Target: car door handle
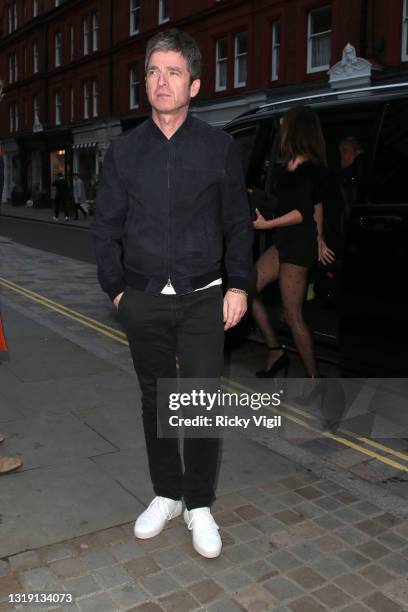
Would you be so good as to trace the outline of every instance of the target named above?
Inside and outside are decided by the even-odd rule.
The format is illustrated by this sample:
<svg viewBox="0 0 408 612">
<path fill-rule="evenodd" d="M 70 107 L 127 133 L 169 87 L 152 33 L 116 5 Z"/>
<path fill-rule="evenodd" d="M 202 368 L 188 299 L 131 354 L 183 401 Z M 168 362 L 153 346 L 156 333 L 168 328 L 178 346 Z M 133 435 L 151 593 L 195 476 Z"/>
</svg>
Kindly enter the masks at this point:
<svg viewBox="0 0 408 612">
<path fill-rule="evenodd" d="M 403 219 L 399 216 L 385 215 L 387 216 L 364 216 L 360 217 L 359 222 L 361 228 L 366 231 L 370 231 L 391 230 L 402 223 Z"/>
</svg>

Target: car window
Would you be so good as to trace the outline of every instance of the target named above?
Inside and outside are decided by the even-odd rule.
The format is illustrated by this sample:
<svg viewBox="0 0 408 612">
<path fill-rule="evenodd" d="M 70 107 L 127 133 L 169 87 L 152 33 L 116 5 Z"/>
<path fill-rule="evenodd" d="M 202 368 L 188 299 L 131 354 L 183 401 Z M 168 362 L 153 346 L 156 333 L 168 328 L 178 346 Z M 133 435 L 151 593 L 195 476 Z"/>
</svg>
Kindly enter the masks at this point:
<svg viewBox="0 0 408 612">
<path fill-rule="evenodd" d="M 238 147 L 241 157 L 245 174 L 249 173 L 248 172 L 253 152 L 256 139 L 259 129 L 259 123 L 243 126 L 239 126 L 227 130 L 229 134 L 233 137 Z"/>
<path fill-rule="evenodd" d="M 387 105 L 377 146 L 373 172 L 373 184 L 371 200 L 376 203 L 386 204 L 399 203 L 408 203 L 408 102 L 404 100 L 395 100 Z"/>
</svg>

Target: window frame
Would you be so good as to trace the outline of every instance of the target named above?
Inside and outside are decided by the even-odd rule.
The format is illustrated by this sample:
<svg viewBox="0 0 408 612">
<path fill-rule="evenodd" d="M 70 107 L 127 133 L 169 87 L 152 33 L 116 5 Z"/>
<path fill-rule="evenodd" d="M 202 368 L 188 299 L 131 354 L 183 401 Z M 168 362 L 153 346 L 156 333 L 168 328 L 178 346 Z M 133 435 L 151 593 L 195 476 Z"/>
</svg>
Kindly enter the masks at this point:
<svg viewBox="0 0 408 612">
<path fill-rule="evenodd" d="M 159 0 L 159 9 L 158 13 L 159 13 L 158 23 L 161 24 L 165 23 L 171 20 L 168 14 L 169 8 L 168 3 L 167 5 L 168 0 Z M 162 16 L 167 12 L 167 16 L 166 17 Z"/>
<path fill-rule="evenodd" d="M 14 81 L 14 58 L 13 54 L 10 54 L 9 57 L 9 84 L 12 84 Z"/>
<path fill-rule="evenodd" d="M 246 87 L 248 78 L 248 54 L 249 56 L 248 47 L 248 30 L 243 30 L 234 34 L 234 88 Z M 244 82 L 238 81 L 239 69 L 239 62 L 242 57 L 246 57 L 246 78 Z M 243 53 L 238 53 L 237 51 L 239 36 L 245 33 L 247 40 L 247 51 Z"/>
<path fill-rule="evenodd" d="M 75 56 L 75 31 L 74 24 L 70 24 L 69 37 L 70 35 L 70 59 L 73 60 Z"/>
<path fill-rule="evenodd" d="M 54 60 L 55 68 L 60 67 L 62 64 L 62 35 L 61 31 L 59 31 L 54 33 Z"/>
<path fill-rule="evenodd" d="M 92 51 L 96 53 L 99 49 L 99 31 L 100 27 L 99 22 L 99 14 L 96 10 L 92 14 Z"/>
<path fill-rule="evenodd" d="M 89 89 L 88 82 L 84 80 L 83 85 L 83 118 L 85 119 L 89 119 Z"/>
<path fill-rule="evenodd" d="M 39 16 L 39 0 L 33 0 L 33 18 L 35 18 Z"/>
<path fill-rule="evenodd" d="M 312 18 L 313 14 L 324 9 L 330 9 L 330 14 L 332 19 L 332 4 L 328 4 L 310 10 L 307 15 L 307 73 L 311 74 L 324 71 L 330 69 L 330 57 L 329 59 L 329 63 L 322 65 L 314 67 L 312 66 L 312 62 L 313 40 L 319 36 L 330 35 L 330 49 L 331 47 L 332 39 L 332 35 L 333 27 L 329 30 L 323 31 L 316 34 L 311 34 Z"/>
<path fill-rule="evenodd" d="M 19 112 L 18 103 L 15 103 L 14 108 L 14 130 L 16 133 L 19 129 Z"/>
<path fill-rule="evenodd" d="M 140 79 L 138 78 L 139 74 L 138 65 L 131 65 L 129 71 L 129 108 L 132 110 L 139 108 L 139 97 Z M 137 78 L 133 79 L 133 77 L 135 74 Z"/>
<path fill-rule="evenodd" d="M 38 41 L 33 41 L 32 49 L 33 51 L 33 74 L 35 74 L 39 73 L 39 48 Z"/>
<path fill-rule="evenodd" d="M 141 11 L 140 0 L 130 0 L 130 4 L 129 6 L 130 10 L 129 17 L 130 17 L 129 32 L 130 36 L 136 35 L 140 32 L 140 15 Z M 133 27 L 136 20 L 136 24 L 139 25 L 136 29 Z"/>
<path fill-rule="evenodd" d="M 83 29 L 83 55 L 85 56 L 89 55 L 89 19 L 87 14 L 86 16 L 84 16 L 82 21 Z"/>
<path fill-rule="evenodd" d="M 55 125 L 58 126 L 62 124 L 62 100 L 61 93 L 59 92 L 55 92 L 54 102 L 55 120 Z"/>
<path fill-rule="evenodd" d="M 39 98 L 37 94 L 34 94 L 33 99 L 33 122 L 35 122 L 36 118 L 36 112 L 37 110 L 38 119 L 40 119 L 40 107 Z"/>
<path fill-rule="evenodd" d="M 215 40 L 215 91 L 217 92 L 226 91 L 228 86 L 228 36 L 224 35 Z M 226 73 L 225 86 L 220 84 L 220 79 L 219 79 L 221 72 L 220 65 L 225 63 L 226 67 Z M 224 39 L 226 42 L 226 47 L 227 55 L 224 57 L 219 57 L 219 50 L 220 44 Z"/>
<path fill-rule="evenodd" d="M 281 21 L 279 18 L 272 21 L 271 34 L 271 81 L 279 81 L 280 63 L 280 55 L 281 44 L 280 40 L 281 28 Z M 279 29 L 279 40 L 280 41 L 276 42 L 276 35 L 277 25 Z"/>
<path fill-rule="evenodd" d="M 92 84 L 92 117 L 95 118 L 99 116 L 99 84 L 97 79 L 93 79 Z"/>
</svg>

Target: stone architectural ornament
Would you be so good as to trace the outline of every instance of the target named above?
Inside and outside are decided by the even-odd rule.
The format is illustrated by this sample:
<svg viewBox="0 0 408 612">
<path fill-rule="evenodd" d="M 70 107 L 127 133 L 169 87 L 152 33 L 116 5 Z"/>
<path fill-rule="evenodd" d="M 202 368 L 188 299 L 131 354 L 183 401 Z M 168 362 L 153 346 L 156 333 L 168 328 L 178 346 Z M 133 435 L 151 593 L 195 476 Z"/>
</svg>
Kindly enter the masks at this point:
<svg viewBox="0 0 408 612">
<path fill-rule="evenodd" d="M 381 70 L 380 66 L 373 64 L 369 61 L 363 58 L 357 57 L 355 48 L 351 43 L 347 43 L 342 52 L 342 59 L 328 70 L 329 79 L 329 83 L 333 89 L 338 89 L 359 87 L 371 84 L 371 78 L 373 70 Z"/>
</svg>

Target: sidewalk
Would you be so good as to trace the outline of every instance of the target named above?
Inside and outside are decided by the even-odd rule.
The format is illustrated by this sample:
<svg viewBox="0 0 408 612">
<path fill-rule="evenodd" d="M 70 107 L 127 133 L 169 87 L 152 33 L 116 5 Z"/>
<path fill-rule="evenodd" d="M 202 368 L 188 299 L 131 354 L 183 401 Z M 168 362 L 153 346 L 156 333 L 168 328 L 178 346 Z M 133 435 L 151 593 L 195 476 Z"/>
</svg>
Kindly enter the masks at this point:
<svg viewBox="0 0 408 612">
<path fill-rule="evenodd" d="M 2 202 L 0 208 L 1 214 L 5 216 L 49 222 L 57 223 L 53 220 L 54 212 L 53 208 L 35 208 L 23 206 L 14 206 L 9 203 Z M 71 217 L 66 223 L 63 213 L 60 214 L 58 223 L 67 224 L 88 228 L 92 221 L 93 217 L 89 216 L 84 221 L 81 211 L 79 211 L 79 218 L 77 222 Z M 73 214 L 71 210 L 71 215 Z"/>
<path fill-rule="evenodd" d="M 0 566 L 0 610 L 62 609 L 86 612 L 113 612 L 117 610 L 170 611 L 203 610 L 229 612 L 234 610 L 312 612 L 328 610 L 394 612 L 408 609 L 408 524 L 405 499 L 400 504 L 363 473 L 354 475 L 345 461 L 328 463 L 328 455 L 344 450 L 330 448 L 314 437 L 305 448 L 306 433 L 297 445 L 270 433 L 268 441 L 243 437 L 225 440 L 215 511 L 225 545 L 220 559 L 206 560 L 194 553 L 191 538 L 181 518 L 173 520 L 163 534 L 149 541 L 136 541 L 132 534 L 133 520 L 151 498 L 140 416 L 140 397 L 127 347 L 119 341 L 120 335 L 109 337 L 84 324 L 86 316 L 113 328 L 119 328 L 112 307 L 99 291 L 92 266 L 9 242 L 0 244 L 3 268 L 0 276 L 10 285 L 1 287 L 2 309 L 10 347 L 10 360 L 0 364 L 0 430 L 7 436 L 0 453 L 21 454 L 26 462 L 21 471 L 1 477 Z M 7 604 L 9 593 L 72 593 L 74 605 Z M 247 377 L 246 360 L 255 359 L 248 348 L 234 358 L 226 373 Z M 83 318 L 67 318 L 68 309 L 82 313 Z M 66 307 L 59 311 L 49 308 L 54 302 Z M 53 302 L 33 300 L 40 294 Z M 303 462 L 307 450 L 314 459 Z"/>
</svg>

